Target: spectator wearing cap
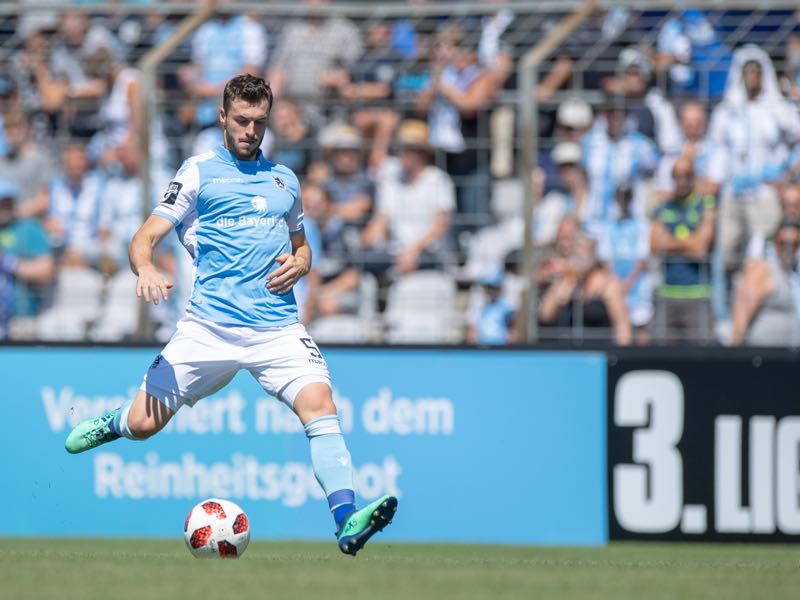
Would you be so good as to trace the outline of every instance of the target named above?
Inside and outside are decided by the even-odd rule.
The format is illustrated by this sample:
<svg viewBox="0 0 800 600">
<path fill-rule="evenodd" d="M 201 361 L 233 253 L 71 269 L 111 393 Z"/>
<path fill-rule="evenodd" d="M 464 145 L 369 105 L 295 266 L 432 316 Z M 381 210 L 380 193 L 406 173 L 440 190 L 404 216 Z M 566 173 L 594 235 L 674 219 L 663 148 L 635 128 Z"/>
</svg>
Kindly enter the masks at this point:
<svg viewBox="0 0 800 600">
<path fill-rule="evenodd" d="M 653 316 L 652 284 L 648 268 L 648 262 L 650 255 L 650 224 L 644 216 L 635 216 L 631 210 L 632 198 L 632 188 L 624 184 L 617 188 L 616 197 L 618 218 L 603 225 L 600 230 L 597 251 L 598 257 L 611 274 L 620 280 L 634 334 L 634 341 L 640 345 L 649 343 L 648 327 Z"/>
<path fill-rule="evenodd" d="M 480 141 L 489 139 L 488 118 L 479 118 L 480 113 L 488 109 L 496 91 L 495 80 L 491 73 L 480 65 L 475 45 L 468 43 L 465 33 L 460 27 L 450 25 L 441 29 L 437 34 L 429 86 L 417 97 L 417 110 L 427 115 L 431 133 L 430 144 L 444 154 L 445 169 L 454 179 L 456 185 L 459 222 L 455 224 L 458 231 L 473 231 L 484 224 L 489 214 L 488 197 L 488 151 L 482 149 Z"/>
<path fill-rule="evenodd" d="M 562 141 L 556 145 L 551 154 L 551 160 L 557 170 L 557 182 L 555 188 L 546 193 L 536 208 L 534 237 L 536 244 L 544 246 L 554 242 L 559 223 L 568 215 L 574 216 L 585 229 L 589 224 L 589 198 L 586 174 L 583 167 L 581 145 L 570 141 Z"/>
<path fill-rule="evenodd" d="M 395 139 L 400 167 L 400 174 L 380 180 L 377 192 L 377 205 L 375 214 L 366 227 L 361 237 L 368 263 L 364 266 L 380 278 L 391 268 L 397 273 L 408 273 L 418 269 L 443 267 L 448 261 L 450 219 L 455 206 L 455 192 L 453 182 L 447 173 L 431 164 L 434 150 L 429 141 L 428 127 L 422 120 L 405 120 L 399 127 Z"/>
<path fill-rule="evenodd" d="M 649 180 L 658 165 L 659 153 L 654 143 L 640 132 L 627 129 L 625 125 L 627 110 L 611 98 L 603 107 L 601 115 L 592 129 L 582 140 L 582 158 L 589 185 L 589 206 L 587 214 L 588 227 L 592 229 L 601 223 L 618 218 L 615 194 L 620 185 L 629 184 L 633 191 L 632 213 L 637 216 L 645 214 Z"/>
<path fill-rule="evenodd" d="M 800 247 L 800 222 L 793 220 L 783 220 L 774 234 L 764 242 L 760 258 L 750 259 L 746 262 L 738 282 L 733 305 L 733 327 L 730 345 L 737 346 L 744 344 L 762 346 L 797 346 L 800 342 L 800 275 L 798 271 L 798 251 Z"/>
<path fill-rule="evenodd" d="M 362 225 L 372 212 L 374 193 L 374 185 L 369 178 L 363 165 L 363 141 L 358 130 L 351 125 L 344 123 L 333 123 L 320 131 L 319 140 L 326 159 L 330 166 L 330 175 L 326 182 L 326 190 L 335 207 L 334 212 L 337 217 L 350 224 Z"/>
<path fill-rule="evenodd" d="M 0 180 L 5 178 L 18 182 L 19 192 L 15 205 L 19 217 L 42 216 L 46 213 L 48 206 L 48 188 L 53 172 L 53 166 L 49 156 L 32 137 L 29 119 L 19 107 L 6 112 L 3 116 L 3 124 L 8 149 L 5 156 L 0 157 Z"/>
<path fill-rule="evenodd" d="M 653 322 L 653 337 L 662 343 L 683 341 L 704 344 L 711 343 L 713 338 L 713 325 L 711 299 L 710 257 L 715 228 L 715 202 L 713 196 L 702 196 L 696 191 L 693 162 L 685 158 L 679 158 L 673 165 L 674 191 L 670 199 L 658 208 L 651 223 L 651 251 L 660 261 L 661 280 L 655 295 L 655 316 Z"/>
<path fill-rule="evenodd" d="M 552 136 L 556 144 L 563 142 L 570 142 L 580 144 L 585 136 L 592 126 L 593 122 L 593 111 L 591 107 L 584 99 L 572 97 L 561 102 L 556 112 L 555 125 Z M 563 191 L 557 172 L 557 166 L 553 161 L 554 154 L 548 145 L 542 145 L 539 155 L 539 166 L 543 169 L 545 177 L 545 193 L 554 189 Z"/>
<path fill-rule="evenodd" d="M 616 77 L 604 80 L 603 87 L 605 92 L 618 97 L 617 102 L 624 105 L 627 110 L 626 127 L 641 133 L 655 142 L 662 153 L 676 153 L 679 149 L 681 140 L 680 131 L 674 108 L 657 87 L 652 85 L 653 66 L 648 56 L 640 49 L 633 47 L 627 47 L 620 53 L 617 66 L 618 73 Z"/>
<path fill-rule="evenodd" d="M 47 287 L 53 280 L 55 268 L 51 250 L 45 231 L 37 220 L 29 218 L 18 218 L 15 214 L 15 202 L 19 199 L 20 188 L 13 180 L 0 177 L 0 338 L 6 339 L 16 317 L 21 319 L 35 317 L 47 292 Z"/>
</svg>

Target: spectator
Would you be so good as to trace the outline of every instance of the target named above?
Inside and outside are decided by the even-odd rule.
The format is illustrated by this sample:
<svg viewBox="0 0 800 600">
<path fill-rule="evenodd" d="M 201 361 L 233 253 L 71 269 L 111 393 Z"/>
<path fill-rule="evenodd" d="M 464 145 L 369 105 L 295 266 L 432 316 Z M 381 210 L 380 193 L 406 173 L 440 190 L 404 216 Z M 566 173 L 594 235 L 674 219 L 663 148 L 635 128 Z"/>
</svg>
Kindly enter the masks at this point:
<svg viewBox="0 0 800 600">
<path fill-rule="evenodd" d="M 370 150 L 368 163 L 372 169 L 377 169 L 387 155 L 393 132 L 399 120 L 399 114 L 393 106 L 394 92 L 394 83 L 398 72 L 402 66 L 403 56 L 391 47 L 391 29 L 387 23 L 375 23 L 368 28 L 366 38 L 366 48 L 363 55 L 351 66 L 348 80 L 342 82 L 338 92 L 353 111 L 351 117 L 352 121 L 369 141 Z"/>
<path fill-rule="evenodd" d="M 513 11 L 505 7 L 499 9 L 495 14 L 484 18 L 482 23 L 480 39 L 478 45 L 478 54 L 480 63 L 490 74 L 494 81 L 495 90 L 499 92 L 513 71 L 514 63 L 513 48 L 507 43 L 503 41 L 502 37 L 515 18 Z M 491 0 L 497 2 L 502 0 Z"/>
<path fill-rule="evenodd" d="M 32 124 L 32 134 L 37 141 L 42 142 L 53 132 L 58 109 L 62 107 L 63 99 L 59 84 L 54 78 L 50 63 L 50 51 L 48 40 L 55 32 L 59 26 L 58 14 L 51 12 L 44 11 L 27 13 L 20 17 L 16 32 L 23 41 L 22 47 L 10 57 L 10 73 L 15 84 L 19 101 L 26 109 Z"/>
<path fill-rule="evenodd" d="M 737 346 L 744 344 L 762 346 L 784 346 L 797 345 L 800 340 L 800 275 L 797 270 L 800 245 L 800 222 L 793 220 L 784 220 L 770 239 L 765 242 L 761 258 L 747 260 L 737 286 L 733 307 L 733 330 L 730 345 Z"/>
<path fill-rule="evenodd" d="M 690 95 L 701 98 L 720 99 L 725 89 L 727 72 L 731 62 L 730 50 L 722 41 L 704 10 L 686 9 L 667 19 L 662 26 L 658 35 L 656 60 L 659 70 L 668 69 L 669 79 L 669 90 L 671 95 Z"/>
<path fill-rule="evenodd" d="M 246 15 L 217 14 L 214 18 L 206 22 L 197 29 L 192 38 L 192 63 L 180 70 L 179 74 L 183 87 L 197 102 L 195 113 L 195 122 L 200 129 L 216 128 L 218 116 L 219 101 L 226 82 L 235 75 L 245 73 L 256 75 L 263 72 L 266 62 L 267 34 L 262 25 Z"/>
<path fill-rule="evenodd" d="M 352 260 L 353 250 L 349 245 L 351 242 L 346 234 L 346 224 L 335 215 L 335 208 L 323 186 L 306 180 L 302 188 L 303 205 L 305 216 L 313 220 L 319 233 L 319 255 L 314 258 L 314 267 L 319 276 L 316 294 L 309 294 L 310 303 L 307 307 L 308 320 L 314 319 L 314 315 L 329 316 L 341 313 L 356 313 L 359 307 L 358 288 L 360 276 L 359 270 Z"/>
<path fill-rule="evenodd" d="M 484 224 L 489 213 L 488 200 L 488 153 L 480 150 L 480 140 L 488 139 L 487 118 L 480 118 L 480 112 L 486 110 L 496 91 L 491 74 L 480 66 L 475 48 L 468 44 L 463 29 L 449 25 L 438 32 L 430 84 L 418 97 L 417 105 L 419 110 L 427 114 L 431 133 L 431 145 L 445 153 L 445 170 L 454 178 L 457 188 L 457 197 L 460 222 L 456 224 L 458 231 L 472 231 Z"/>
<path fill-rule="evenodd" d="M 785 71 L 780 81 L 782 91 L 791 100 L 796 101 L 800 100 L 800 35 L 794 34 L 787 39 L 785 61 Z"/>
<path fill-rule="evenodd" d="M 15 214 L 15 203 L 19 197 L 20 189 L 12 179 L 0 178 L 0 340 L 9 337 L 10 330 L 13 337 L 14 318 L 33 318 L 38 313 L 49 284 L 52 282 L 54 274 L 54 262 L 44 229 L 36 220 L 29 218 L 18 218 Z"/>
<path fill-rule="evenodd" d="M 775 229 L 780 217 L 778 197 L 774 184 L 784 172 L 788 158 L 788 144 L 800 140 L 800 121 L 795 108 L 785 101 L 780 94 L 774 69 L 768 56 L 762 49 L 748 44 L 735 52 L 728 79 L 724 100 L 713 112 L 710 129 L 710 139 L 724 153 L 724 159 L 731 174 L 721 191 L 719 244 L 719 251 L 729 271 L 734 269 L 741 262 L 744 242 L 757 233 L 766 236 Z"/>
<path fill-rule="evenodd" d="M 604 80 L 603 88 L 606 93 L 620 96 L 628 110 L 626 128 L 639 132 L 654 141 L 661 152 L 674 153 L 678 151 L 680 146 L 680 132 L 676 115 L 673 107 L 656 86 L 651 85 L 653 65 L 645 53 L 639 49 L 630 46 L 620 53 L 618 61 L 618 76 Z"/>
<path fill-rule="evenodd" d="M 127 66 L 116 58 L 105 48 L 100 48 L 87 59 L 87 72 L 103 80 L 109 91 L 102 102 L 99 111 L 99 131 L 91 140 L 89 146 L 90 157 L 105 166 L 111 166 L 116 159 L 116 151 L 123 143 L 137 144 L 142 124 L 140 112 L 140 74 L 137 69 Z M 167 144 L 162 131 L 160 121 L 155 115 L 151 115 L 150 133 L 150 152 L 152 160 L 158 164 L 166 164 L 168 155 Z"/>
<path fill-rule="evenodd" d="M 658 164 L 659 155 L 654 143 L 640 132 L 625 130 L 626 111 L 612 102 L 606 104 L 603 111 L 592 130 L 584 137 L 582 157 L 589 184 L 589 207 L 587 213 L 590 230 L 595 230 L 600 223 L 618 218 L 616 205 L 614 201 L 616 189 L 623 184 L 630 184 L 633 190 L 633 202 L 632 211 L 635 216 L 645 215 L 647 183 Z"/>
<path fill-rule="evenodd" d="M 320 132 L 320 144 L 330 165 L 330 174 L 326 183 L 326 190 L 334 206 L 334 215 L 350 224 L 362 225 L 369 216 L 372 210 L 374 191 L 374 185 L 367 175 L 363 165 L 363 141 L 357 129 L 351 125 L 335 122 Z"/>
<path fill-rule="evenodd" d="M 704 106 L 700 102 L 689 100 L 680 109 L 680 125 L 683 136 L 683 141 L 678 153 L 665 155 L 660 161 L 656 178 L 658 190 L 668 195 L 672 190 L 672 168 L 679 155 L 692 160 L 701 194 L 717 195 L 725 176 L 724 152 L 719 152 L 706 134 L 706 114 Z"/>
<path fill-rule="evenodd" d="M 269 157 L 272 162 L 284 165 L 302 178 L 306 175 L 309 167 L 314 157 L 314 150 L 316 143 L 313 131 L 303 118 L 296 104 L 290 100 L 277 100 L 270 113 L 270 121 L 274 136 L 272 149 Z"/>
<path fill-rule="evenodd" d="M 795 221 L 800 223 L 800 184 L 794 183 L 779 186 L 779 192 L 781 221 Z M 765 258 L 764 250 L 768 247 L 769 237 L 759 233 L 752 236 L 748 244 L 746 255 L 746 260 L 750 261 L 755 260 L 761 260 Z"/>
<path fill-rule="evenodd" d="M 648 270 L 648 261 L 650 254 L 650 225 L 645 217 L 635 217 L 631 212 L 632 192 L 630 186 L 624 185 L 617 189 L 616 198 L 619 218 L 604 225 L 601 230 L 598 248 L 598 256 L 607 270 L 621 281 L 632 326 L 634 330 L 634 339 L 637 344 L 643 345 L 649 343 L 648 326 L 653 316 L 652 284 Z"/>
<path fill-rule="evenodd" d="M 483 276 L 478 283 L 482 286 L 484 297 L 481 305 L 471 311 L 467 334 L 467 343 L 490 345 L 505 345 L 514 340 L 514 322 L 516 314 L 516 306 L 510 302 L 503 292 L 503 274 L 500 270 Z"/>
<path fill-rule="evenodd" d="M 48 188 L 52 174 L 52 163 L 47 153 L 31 138 L 29 121 L 22 109 L 16 108 L 10 110 L 3 115 L 3 124 L 8 150 L 5 156 L 0 157 L 0 179 L 8 178 L 19 183 L 19 193 L 15 203 L 15 209 L 19 218 L 44 215 L 48 208 Z"/>
<path fill-rule="evenodd" d="M 326 94 L 347 82 L 348 71 L 363 52 L 363 44 L 360 31 L 350 20 L 337 17 L 323 17 L 310 12 L 301 19 L 292 21 L 283 28 L 268 74 L 275 97 L 290 97 L 297 101 L 305 117 L 315 126 L 321 125 L 323 118 L 322 102 Z M 302 0 L 309 8 L 326 4 L 328 0 Z"/>
<path fill-rule="evenodd" d="M 50 205 L 46 221 L 51 243 L 59 256 L 60 262 L 69 266 L 95 266 L 98 258 L 98 218 L 103 192 L 104 180 L 98 173 L 89 171 L 89 163 L 85 147 L 75 142 L 65 147 L 61 155 L 61 171 L 53 178 L 49 192 Z"/>
<path fill-rule="evenodd" d="M 61 41 L 53 50 L 50 63 L 53 79 L 48 104 L 51 113 L 63 110 L 70 132 L 73 136 L 87 138 L 96 133 L 99 126 L 97 111 L 100 100 L 108 91 L 104 80 L 91 73 L 87 67 L 87 60 L 102 48 L 106 49 L 116 60 L 121 54 L 121 45 L 111 32 L 99 23 L 90 23 L 87 15 L 76 12 L 64 14 L 61 23 Z"/>
<path fill-rule="evenodd" d="M 536 208 L 534 239 L 537 245 L 544 246 L 553 243 L 560 223 L 568 215 L 575 217 L 584 229 L 590 227 L 589 212 L 589 193 L 586 174 L 582 165 L 582 149 L 577 143 L 565 141 L 557 144 L 552 153 L 552 161 L 557 169 L 558 179 L 555 188 L 546 194 Z M 537 187 L 543 188 L 543 182 Z"/>
<path fill-rule="evenodd" d="M 715 228 L 715 202 L 713 196 L 703 196 L 695 191 L 695 176 L 693 162 L 682 156 L 673 166 L 674 191 L 671 198 L 658 208 L 652 221 L 651 238 L 651 252 L 661 260 L 661 284 L 657 289 L 655 298 L 654 338 L 661 342 L 685 341 L 706 344 L 711 343 L 713 335 L 709 257 Z"/>
<path fill-rule="evenodd" d="M 453 183 L 447 173 L 432 165 L 433 149 L 429 142 L 429 132 L 426 123 L 416 120 L 408 120 L 401 123 L 395 138 L 401 171 L 397 176 L 388 178 L 381 182 L 377 192 L 377 211 L 363 232 L 362 241 L 369 262 L 365 267 L 379 277 L 386 275 L 391 267 L 395 273 L 406 273 L 425 268 L 440 268 L 448 262 L 448 235 L 451 215 L 455 205 L 455 195 Z"/>
<path fill-rule="evenodd" d="M 136 144 L 130 139 L 120 145 L 115 152 L 119 167 L 119 171 L 107 180 L 99 213 L 99 234 L 103 259 L 103 270 L 106 275 L 113 275 L 118 269 L 127 269 L 128 262 L 127 247 L 134 234 L 141 224 L 145 213 L 149 214 L 151 208 L 158 203 L 169 181 L 169 176 L 163 169 L 155 168 L 151 175 L 151 206 L 142 207 L 142 173 Z"/>
<path fill-rule="evenodd" d="M 555 126 L 551 136 L 556 145 L 561 142 L 571 142 L 580 144 L 592 126 L 593 122 L 593 112 L 591 106 L 583 99 L 576 97 L 570 97 L 561 102 L 558 106 L 555 119 Z M 555 146 L 551 147 L 544 139 L 544 143 L 540 144 L 539 165 L 544 171 L 546 178 L 546 192 L 556 189 L 564 191 L 557 173 L 558 168 L 552 160 L 555 155 L 551 152 Z M 553 227 L 557 227 L 557 222 Z"/>
<path fill-rule="evenodd" d="M 577 220 L 567 216 L 559 225 L 557 236 L 549 255 L 543 260 L 537 273 L 538 283 L 542 288 L 538 310 L 539 323 L 546 327 L 568 328 L 572 327 L 589 328 L 612 328 L 614 339 L 618 345 L 629 345 L 631 341 L 631 327 L 622 286 L 596 259 L 594 241 L 581 233 Z"/>
</svg>

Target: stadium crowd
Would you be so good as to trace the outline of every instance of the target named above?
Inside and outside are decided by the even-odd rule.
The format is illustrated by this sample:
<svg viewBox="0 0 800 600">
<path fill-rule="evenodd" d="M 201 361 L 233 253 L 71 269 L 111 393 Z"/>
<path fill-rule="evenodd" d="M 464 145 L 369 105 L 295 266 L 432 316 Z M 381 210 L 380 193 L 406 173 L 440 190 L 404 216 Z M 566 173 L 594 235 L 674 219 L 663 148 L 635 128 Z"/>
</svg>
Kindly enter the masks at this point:
<svg viewBox="0 0 800 600">
<path fill-rule="evenodd" d="M 301 180 L 306 232 L 314 253 L 313 270 L 296 290 L 302 319 L 319 341 L 507 344 L 521 342 L 518 314 L 523 281 L 533 279 L 540 340 L 608 340 L 618 344 L 673 343 L 792 346 L 800 344 L 800 112 L 800 24 L 792 12 L 762 12 L 763 25 L 736 37 L 748 15 L 685 9 L 667 13 L 613 9 L 585 22 L 551 58 L 535 90 L 540 109 L 539 166 L 531 173 L 516 172 L 516 60 L 564 15 L 517 15 L 502 5 L 490 16 L 374 19 L 310 16 L 301 19 L 219 14 L 199 27 L 158 73 L 159 110 L 148 126 L 150 169 L 140 163 L 141 82 L 134 58 L 168 38 L 178 20 L 156 12 L 91 17 L 79 12 L 23 11 L 0 24 L 0 337 L 10 339 L 125 341 L 136 335 L 138 312 L 125 247 L 147 212 L 141 205 L 142 177 L 149 175 L 155 206 L 182 159 L 222 142 L 216 117 L 223 85 L 243 71 L 267 77 L 277 97 L 262 148 L 266 157 L 293 169 Z M 153 309 L 157 338 L 167 338 L 191 291 L 191 260 L 176 238 L 158 257 L 158 265 L 176 281 L 176 300 Z M 536 272 L 522 273 L 520 256 L 524 235 L 520 177 L 531 177 L 535 195 Z M 780 43 L 758 44 L 765 36 Z"/>
</svg>

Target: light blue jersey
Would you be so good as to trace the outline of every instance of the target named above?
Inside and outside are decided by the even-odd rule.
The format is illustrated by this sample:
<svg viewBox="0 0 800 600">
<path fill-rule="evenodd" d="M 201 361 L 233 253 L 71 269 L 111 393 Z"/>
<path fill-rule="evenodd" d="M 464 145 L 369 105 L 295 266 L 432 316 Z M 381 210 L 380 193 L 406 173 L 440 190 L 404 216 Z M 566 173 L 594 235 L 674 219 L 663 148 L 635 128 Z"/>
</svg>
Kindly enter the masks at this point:
<svg viewBox="0 0 800 600">
<path fill-rule="evenodd" d="M 303 216 L 298 179 L 290 169 L 267 161 L 260 153 L 255 161 L 239 161 L 222 145 L 213 150 L 187 159 L 169 185 L 162 201 L 152 213 L 173 222 L 185 245 L 187 232 L 191 233 L 196 265 L 193 290 L 187 309 L 189 313 L 217 324 L 263 328 L 287 325 L 297 321 L 297 308 L 293 291 L 278 296 L 267 289 L 267 275 L 280 266 L 275 259 L 282 254 L 292 254 L 290 235 L 303 232 Z"/>
</svg>

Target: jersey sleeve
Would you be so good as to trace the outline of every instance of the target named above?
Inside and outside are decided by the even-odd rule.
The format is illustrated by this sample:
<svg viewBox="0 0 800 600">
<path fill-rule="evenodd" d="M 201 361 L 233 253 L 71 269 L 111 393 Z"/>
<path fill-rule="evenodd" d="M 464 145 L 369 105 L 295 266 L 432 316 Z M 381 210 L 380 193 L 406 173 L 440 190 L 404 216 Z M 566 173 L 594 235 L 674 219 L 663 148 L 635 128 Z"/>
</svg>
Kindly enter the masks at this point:
<svg viewBox="0 0 800 600">
<path fill-rule="evenodd" d="M 293 177 L 290 190 L 295 199 L 289 213 L 287 223 L 290 235 L 293 234 L 298 233 L 304 230 L 303 222 L 304 216 L 302 205 L 302 201 L 299 183 L 295 177 Z"/>
<path fill-rule="evenodd" d="M 186 161 L 181 167 L 175 177 L 168 185 L 158 206 L 154 209 L 152 214 L 167 219 L 175 225 L 179 224 L 191 214 L 196 212 L 197 197 L 199 188 L 199 171 L 197 165 L 193 162 Z"/>
</svg>

